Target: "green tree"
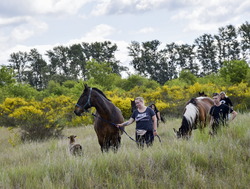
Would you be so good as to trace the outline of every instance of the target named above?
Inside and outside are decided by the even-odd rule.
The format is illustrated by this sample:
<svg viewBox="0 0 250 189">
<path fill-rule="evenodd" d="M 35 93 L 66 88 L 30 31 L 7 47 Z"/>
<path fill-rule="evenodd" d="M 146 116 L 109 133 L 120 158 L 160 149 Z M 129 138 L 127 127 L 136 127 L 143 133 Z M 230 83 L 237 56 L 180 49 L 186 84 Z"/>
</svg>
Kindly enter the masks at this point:
<svg viewBox="0 0 250 189">
<path fill-rule="evenodd" d="M 28 59 L 28 53 L 19 51 L 20 52 L 14 53 L 13 52 L 10 56 L 9 62 L 11 62 L 11 64 L 10 66 L 14 71 L 16 75 L 17 81 L 21 83 L 21 82 L 25 81 L 25 71 L 27 67 Z"/>
<path fill-rule="evenodd" d="M 28 55 L 28 59 L 30 63 L 30 69 L 27 71 L 26 71 L 28 74 L 28 81 L 30 85 L 35 87 L 36 89 L 41 90 L 45 88 L 46 88 L 48 81 L 48 69 L 47 64 L 44 59 L 43 59 L 41 54 L 36 50 L 38 49 L 31 49 L 30 53 Z"/>
<path fill-rule="evenodd" d="M 202 65 L 202 69 L 200 75 L 203 76 L 208 75 L 212 73 L 217 73 L 219 66 L 217 61 L 216 60 L 216 46 L 214 42 L 214 38 L 209 34 L 204 34 L 196 39 L 195 40 L 195 45 L 197 48 L 197 58 L 201 64 Z"/>
<path fill-rule="evenodd" d="M 1 66 L 0 69 L 0 87 L 6 86 L 15 82 L 14 75 L 14 73 L 12 69 L 8 68 L 5 66 Z"/>
<path fill-rule="evenodd" d="M 68 47 L 60 46 L 56 46 L 58 47 L 54 47 L 53 50 L 50 50 L 46 52 L 46 56 L 47 55 L 49 59 L 51 64 L 50 65 L 51 75 L 57 74 L 62 75 L 64 75 L 68 76 L 69 74 L 70 62 L 69 64 L 68 51 L 69 51 Z"/>
<path fill-rule="evenodd" d="M 220 67 L 222 66 L 222 64 L 224 61 L 237 60 L 239 59 L 240 50 L 239 43 L 237 40 L 237 33 L 235 27 L 232 25 L 227 25 L 229 26 L 219 28 L 219 34 L 214 36 L 215 40 L 216 39 L 219 63 Z"/>
<path fill-rule="evenodd" d="M 171 78 L 172 74 L 169 73 L 174 73 L 173 67 L 169 66 L 168 61 L 167 63 L 168 58 L 166 54 L 166 51 L 162 50 L 159 50 L 160 42 L 157 40 L 153 40 L 151 41 L 143 42 L 142 45 L 135 41 L 132 42 L 128 48 L 129 52 L 129 57 L 130 55 L 133 59 L 130 63 L 139 74 L 145 77 L 149 78 L 158 82 L 162 84 L 166 82 L 167 80 Z"/>
<path fill-rule="evenodd" d="M 115 52 L 116 52 L 118 47 L 117 46 L 116 44 L 113 44 L 109 41 L 105 41 L 103 42 L 87 43 L 83 42 L 82 45 L 84 55 L 87 61 L 91 61 L 93 59 L 98 62 L 101 63 L 108 62 L 110 65 L 112 73 L 120 74 L 121 71 L 126 71 L 127 69 L 126 67 L 118 65 L 120 64 L 120 61 L 116 60 L 115 56 Z"/>
<path fill-rule="evenodd" d="M 155 71 L 156 73 L 158 69 L 159 70 L 158 62 L 159 64 L 159 58 L 160 58 L 158 49 L 160 45 L 160 43 L 158 40 L 155 40 L 151 41 L 143 42 L 141 46 L 140 45 L 138 42 L 134 41 L 131 44 L 128 48 L 129 50 L 129 56 L 130 56 L 134 59 L 131 61 L 131 65 L 133 65 L 134 69 L 144 76 L 146 77 L 155 78 Z"/>
<path fill-rule="evenodd" d="M 220 72 L 221 76 L 233 83 L 240 83 L 241 81 L 246 79 L 247 75 L 247 74 L 249 67 L 246 61 L 242 60 L 235 60 L 231 61 L 227 61 L 223 62 L 223 66 L 220 70 Z"/>
<path fill-rule="evenodd" d="M 241 25 L 238 29 L 238 32 L 241 38 L 240 45 L 241 43 L 241 48 L 244 60 L 245 59 L 250 59 L 249 55 L 250 43 L 250 24 L 247 22 L 245 22 L 245 23 Z"/>
<path fill-rule="evenodd" d="M 103 62 L 102 63 L 95 61 L 97 60 L 92 59 L 92 61 L 88 61 L 86 67 L 87 71 L 88 69 L 87 76 L 88 80 L 93 80 L 94 83 L 98 85 L 103 86 L 103 89 L 107 90 L 111 90 L 115 85 L 115 83 L 117 79 L 121 79 L 121 77 L 117 74 L 112 73 L 112 68 L 110 64 L 111 63 Z"/>
<path fill-rule="evenodd" d="M 82 78 L 80 79 L 86 80 L 86 62 L 87 60 L 83 52 L 83 49 L 81 45 L 79 44 L 75 44 L 71 46 L 70 45 L 68 54 L 70 62 L 70 73 L 72 77 L 76 80 Z"/>
<path fill-rule="evenodd" d="M 185 69 L 181 71 L 180 74 L 179 78 L 180 80 L 185 82 L 186 83 L 190 85 L 192 85 L 196 82 L 197 78 L 190 70 L 185 70 Z"/>
<path fill-rule="evenodd" d="M 60 46 L 56 46 L 58 47 L 54 47 L 53 50 L 50 50 L 46 52 L 46 54 L 48 57 L 50 61 L 50 64 L 48 65 L 50 72 L 50 80 L 55 80 L 53 81 L 60 83 L 61 85 L 64 81 L 71 80 L 75 77 L 73 75 L 72 77 L 72 72 L 70 70 L 70 63 L 71 63 L 69 55 L 69 49 L 68 47 Z"/>
</svg>

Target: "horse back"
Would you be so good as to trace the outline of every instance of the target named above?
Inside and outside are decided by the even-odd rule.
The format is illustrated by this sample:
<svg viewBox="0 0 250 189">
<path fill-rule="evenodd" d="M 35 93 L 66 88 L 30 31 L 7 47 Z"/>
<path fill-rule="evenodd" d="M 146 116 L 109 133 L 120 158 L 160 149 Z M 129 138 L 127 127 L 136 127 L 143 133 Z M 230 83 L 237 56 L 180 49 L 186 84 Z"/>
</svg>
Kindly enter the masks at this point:
<svg viewBox="0 0 250 189">
<path fill-rule="evenodd" d="M 211 98 L 207 97 L 198 97 L 197 100 L 199 103 L 196 105 L 201 107 L 198 108 L 203 109 L 207 112 L 209 112 L 211 108 L 214 104 L 213 100 Z"/>
<path fill-rule="evenodd" d="M 214 104 L 213 100 L 211 98 L 207 97 L 202 97 L 197 98 L 197 106 L 199 110 L 199 119 L 201 123 L 202 121 L 205 125 L 210 119 L 210 117 L 209 113 L 211 108 Z"/>
</svg>

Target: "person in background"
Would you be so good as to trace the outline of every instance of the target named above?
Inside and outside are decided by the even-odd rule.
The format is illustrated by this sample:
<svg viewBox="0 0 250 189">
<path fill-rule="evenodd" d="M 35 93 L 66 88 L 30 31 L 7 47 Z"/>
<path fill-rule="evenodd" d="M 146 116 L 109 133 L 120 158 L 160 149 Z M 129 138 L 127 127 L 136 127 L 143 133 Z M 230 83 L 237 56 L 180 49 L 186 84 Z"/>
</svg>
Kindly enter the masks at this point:
<svg viewBox="0 0 250 189">
<path fill-rule="evenodd" d="M 144 99 L 141 97 L 136 97 L 135 100 L 135 104 L 137 109 L 132 113 L 132 115 L 129 120 L 123 123 L 119 124 L 117 124 L 117 127 L 121 127 L 130 125 L 131 124 L 135 121 L 136 121 L 136 132 L 135 134 L 138 147 L 142 147 L 143 148 L 146 143 L 147 147 L 152 145 L 154 140 L 154 136 L 158 135 L 157 134 L 157 120 L 155 112 L 144 104 Z"/>
<path fill-rule="evenodd" d="M 231 108 L 233 109 L 233 105 L 230 99 L 230 98 L 227 97 L 225 92 L 223 91 L 221 92 L 220 93 L 220 101 L 222 104 L 226 104 L 227 105 Z"/>
<path fill-rule="evenodd" d="M 237 112 L 235 111 L 227 105 L 226 104 L 222 104 L 220 100 L 221 100 L 220 95 L 219 93 L 214 93 L 213 96 L 214 106 L 211 107 L 210 112 L 211 117 L 210 124 L 210 128 L 212 128 L 212 132 L 209 133 L 212 135 L 213 135 L 217 133 L 217 129 L 218 129 L 220 125 L 225 126 L 226 126 L 229 120 L 228 119 L 228 115 L 231 114 L 232 114 L 231 119 L 231 121 L 234 120 L 237 114 Z"/>
<path fill-rule="evenodd" d="M 149 107 L 153 109 L 156 115 L 157 121 L 157 127 L 159 127 L 159 123 L 161 120 L 161 115 L 155 104 L 151 104 Z"/>
</svg>

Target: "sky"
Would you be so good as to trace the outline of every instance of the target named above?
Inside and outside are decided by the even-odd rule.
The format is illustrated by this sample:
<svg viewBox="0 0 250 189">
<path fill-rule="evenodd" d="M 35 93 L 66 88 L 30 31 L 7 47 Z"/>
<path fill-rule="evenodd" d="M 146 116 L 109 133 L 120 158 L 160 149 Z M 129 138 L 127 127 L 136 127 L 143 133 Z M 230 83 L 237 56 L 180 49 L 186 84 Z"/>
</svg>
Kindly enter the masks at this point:
<svg viewBox="0 0 250 189">
<path fill-rule="evenodd" d="M 204 34 L 218 34 L 218 28 L 231 24 L 237 27 L 250 20 L 250 0 L 212 0 L 208 1 L 202 0 L 0 0 L 0 65 L 7 65 L 10 54 L 18 51 L 25 52 L 29 52 L 31 48 L 36 48 L 41 55 L 46 59 L 45 52 L 59 45 L 68 46 L 79 43 L 85 42 L 89 43 L 96 42 L 110 41 L 118 45 L 118 50 L 116 54 L 116 59 L 121 61 L 121 66 L 128 66 L 133 73 L 132 66 L 128 63 L 132 60 L 128 55 L 127 48 L 132 41 L 143 42 L 154 40 L 160 40 L 162 47 L 173 42 L 180 44 L 193 44 L 195 39 Z"/>
</svg>

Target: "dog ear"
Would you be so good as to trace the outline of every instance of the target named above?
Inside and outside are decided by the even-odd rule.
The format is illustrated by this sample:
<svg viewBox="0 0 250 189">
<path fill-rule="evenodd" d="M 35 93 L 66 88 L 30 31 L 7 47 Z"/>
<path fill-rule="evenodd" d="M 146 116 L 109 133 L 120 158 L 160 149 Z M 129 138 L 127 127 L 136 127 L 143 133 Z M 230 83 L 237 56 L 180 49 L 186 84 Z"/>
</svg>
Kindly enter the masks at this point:
<svg viewBox="0 0 250 189">
<path fill-rule="evenodd" d="M 76 136 L 75 134 L 74 138 L 78 137 Z"/>
</svg>

